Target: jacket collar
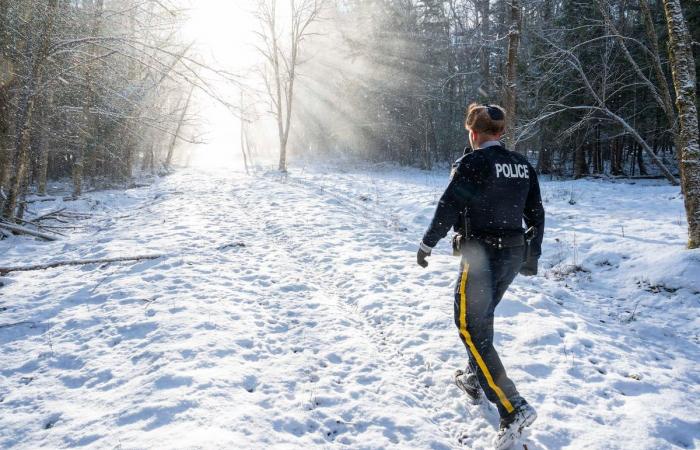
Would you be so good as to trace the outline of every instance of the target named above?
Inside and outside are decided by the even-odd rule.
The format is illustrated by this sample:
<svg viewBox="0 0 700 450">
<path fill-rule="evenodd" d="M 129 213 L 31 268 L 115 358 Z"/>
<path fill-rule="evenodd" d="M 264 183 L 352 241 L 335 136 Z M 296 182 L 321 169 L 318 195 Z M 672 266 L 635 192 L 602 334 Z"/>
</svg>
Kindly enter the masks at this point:
<svg viewBox="0 0 700 450">
<path fill-rule="evenodd" d="M 478 148 L 480 149 L 484 149 L 489 147 L 498 146 L 502 146 L 501 142 L 499 141 L 491 140 L 493 141 L 487 141 L 481 144 L 482 145 Z"/>
</svg>

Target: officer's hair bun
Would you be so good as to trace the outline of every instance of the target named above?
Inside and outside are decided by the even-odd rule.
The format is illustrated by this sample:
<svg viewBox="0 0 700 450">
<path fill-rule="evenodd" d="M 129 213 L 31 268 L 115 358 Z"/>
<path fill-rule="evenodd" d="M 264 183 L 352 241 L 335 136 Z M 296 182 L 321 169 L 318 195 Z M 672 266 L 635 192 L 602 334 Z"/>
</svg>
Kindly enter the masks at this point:
<svg viewBox="0 0 700 450">
<path fill-rule="evenodd" d="M 473 103 L 468 106 L 465 122 L 465 126 L 469 129 L 477 133 L 481 133 L 495 135 L 503 133 L 505 126 L 505 112 L 503 108 L 497 105 Z"/>
</svg>

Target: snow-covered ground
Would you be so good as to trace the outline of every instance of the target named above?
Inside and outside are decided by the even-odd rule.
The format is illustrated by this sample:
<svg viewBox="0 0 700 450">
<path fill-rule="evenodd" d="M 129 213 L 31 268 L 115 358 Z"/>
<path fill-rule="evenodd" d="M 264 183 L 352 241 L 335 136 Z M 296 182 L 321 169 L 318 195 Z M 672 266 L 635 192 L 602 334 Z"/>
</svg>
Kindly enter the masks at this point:
<svg viewBox="0 0 700 450">
<path fill-rule="evenodd" d="M 0 448 L 334 448 L 489 449 L 499 420 L 494 406 L 470 407 L 452 383 L 453 370 L 464 366 L 467 357 L 452 321 L 452 289 L 459 261 L 451 256 L 446 239 L 437 248 L 426 270 L 415 265 L 415 250 L 446 181 L 446 173 L 389 168 L 342 169 L 293 169 L 287 179 L 271 173 L 252 177 L 221 171 L 181 171 L 142 189 L 89 193 L 84 201 L 65 203 L 69 209 L 93 212 L 81 231 L 52 244 L 17 236 L 0 242 L 0 267 L 64 260 L 163 253 L 155 260 L 12 273 L 1 278 L 0 299 Z M 620 183 L 585 181 L 542 183 L 548 219 L 540 277 L 517 278 L 497 310 L 496 345 L 518 390 L 538 409 L 539 417 L 522 442 L 529 449 L 659 449 L 700 447 L 700 252 L 683 250 L 685 223 L 679 190 L 659 182 Z M 59 205 L 41 203 L 47 212 Z"/>
</svg>

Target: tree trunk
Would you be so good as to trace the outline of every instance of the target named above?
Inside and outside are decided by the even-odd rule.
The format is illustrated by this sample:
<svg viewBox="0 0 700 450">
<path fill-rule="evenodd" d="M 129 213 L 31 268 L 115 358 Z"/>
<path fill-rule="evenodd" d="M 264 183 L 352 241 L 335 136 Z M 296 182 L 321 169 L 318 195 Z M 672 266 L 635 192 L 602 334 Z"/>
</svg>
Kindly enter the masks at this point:
<svg viewBox="0 0 700 450">
<path fill-rule="evenodd" d="M 424 137 L 423 168 L 426 170 L 432 170 L 431 145 L 430 133 L 431 131 L 431 120 L 429 111 L 425 107 L 425 114 Z"/>
<path fill-rule="evenodd" d="M 643 150 L 640 144 L 639 146 L 635 146 L 636 152 L 636 157 L 637 165 L 639 169 L 639 173 L 642 177 L 643 176 L 649 175 L 648 174 L 643 157 Z"/>
<path fill-rule="evenodd" d="M 246 174 L 249 175 L 248 159 L 247 157 L 246 150 L 245 123 L 243 117 L 240 120 L 240 141 L 241 151 L 243 158 L 244 166 Z"/>
<path fill-rule="evenodd" d="M 286 144 L 283 111 L 283 90 L 280 63 L 280 51 L 278 43 L 278 31 L 276 25 L 276 0 L 272 0 L 268 25 L 271 39 L 270 60 L 273 68 L 275 87 L 275 94 L 274 101 L 276 109 L 275 114 L 277 121 L 279 145 L 279 161 L 278 170 L 285 173 L 287 169 L 286 162 Z"/>
<path fill-rule="evenodd" d="M 54 109 L 54 92 L 52 88 L 48 90 L 46 104 L 42 118 L 42 128 L 40 132 L 37 166 L 37 177 L 36 181 L 37 185 L 37 193 L 40 195 L 46 195 L 47 181 L 48 160 L 50 141 L 50 133 L 51 127 L 49 121 L 48 114 Z"/>
<path fill-rule="evenodd" d="M 10 177 L 11 155 L 11 116 L 10 106 L 11 90 L 15 78 L 10 69 L 10 47 L 7 45 L 0 45 L 0 192 L 5 192 Z M 9 39 L 10 34 L 5 26 L 8 22 L 8 6 L 9 0 L 0 0 L 0 42 L 6 43 Z M 2 197 L 0 197 L 0 215 L 4 206 L 4 202 Z"/>
<path fill-rule="evenodd" d="M 74 163 L 72 176 L 73 180 L 73 197 L 79 197 L 82 193 L 82 187 L 85 167 L 86 153 L 89 154 L 94 151 L 95 136 L 97 129 L 97 121 L 95 116 L 90 109 L 94 106 L 95 100 L 95 96 L 92 73 L 93 69 L 93 65 L 90 60 L 85 66 L 84 74 L 85 86 L 86 91 L 83 98 L 82 111 L 85 128 L 83 132 L 82 142 L 78 145 L 76 153 L 74 156 Z M 92 21 L 90 29 L 90 36 L 96 36 L 99 34 L 103 5 L 103 0 L 96 0 L 88 2 L 92 15 Z M 94 45 L 90 45 L 87 52 L 87 59 L 92 60 L 96 55 L 96 49 Z"/>
<path fill-rule="evenodd" d="M 684 193 L 686 214 L 688 223 L 688 248 L 700 248 L 700 146 L 698 140 L 698 120 L 695 63 L 691 44 L 692 40 L 681 8 L 680 0 L 663 0 L 669 37 L 669 58 L 676 95 L 676 107 L 678 111 L 681 151 L 680 169 L 681 175 L 681 183 Z"/>
<path fill-rule="evenodd" d="M 26 196 L 30 184 L 31 174 L 31 160 L 30 151 L 25 154 L 26 159 L 24 163 L 25 170 L 24 175 L 21 181 L 19 192 L 20 196 L 15 215 L 15 217 L 19 219 L 23 219 L 26 208 Z"/>
<path fill-rule="evenodd" d="M 8 155 L 8 150 L 6 146 L 7 145 L 5 139 L 0 135 L 0 191 L 4 192 L 9 178 L 10 159 Z M 2 198 L 0 198 L 0 210 L 2 209 L 3 203 Z"/>
<path fill-rule="evenodd" d="M 506 77 L 504 89 L 504 105 L 506 112 L 506 134 L 504 139 L 506 147 L 514 150 L 515 140 L 515 130 L 514 130 L 516 111 L 516 98 L 517 66 L 518 62 L 517 55 L 520 38 L 521 26 L 521 17 L 520 0 L 511 0 L 511 21 L 509 33 L 508 48 L 508 53 L 506 67 Z"/>
<path fill-rule="evenodd" d="M 291 38 L 292 40 L 291 59 L 288 72 L 288 82 L 285 93 L 286 103 L 286 113 L 284 130 L 282 138 L 281 146 L 279 170 L 283 172 L 287 172 L 287 144 L 290 131 L 294 93 L 294 87 L 296 75 L 296 69 L 299 45 L 300 45 L 300 40 L 296 35 L 294 26 L 293 25 Z M 292 19 L 294 22 L 294 17 Z"/>
<path fill-rule="evenodd" d="M 491 90 L 490 71 L 490 47 L 489 32 L 490 0 L 481 0 L 479 6 L 479 10 L 481 18 L 481 47 L 479 53 L 480 70 L 482 91 L 480 93 L 483 97 L 488 98 Z"/>
<path fill-rule="evenodd" d="M 4 191 L 6 186 L 9 181 L 11 161 L 11 133 L 9 99 L 9 89 L 5 86 L 0 85 L 0 189 Z M 2 199 L 0 199 L 0 211 L 2 208 Z M 2 58 L 1 53 L 0 58 Z"/>
<path fill-rule="evenodd" d="M 538 156 L 537 170 L 542 174 L 551 174 L 552 170 L 551 161 L 551 151 L 547 145 L 543 145 L 540 149 Z"/>
<path fill-rule="evenodd" d="M 280 137 L 280 155 L 278 169 L 279 171 L 284 173 L 287 172 L 286 147 L 286 143 L 283 137 Z"/>
<path fill-rule="evenodd" d="M 194 84 L 191 88 L 185 103 L 181 114 L 175 131 L 172 137 L 168 150 L 165 163 L 165 168 L 170 169 L 174 152 L 175 147 L 188 109 L 190 104 L 191 99 L 194 89 Z"/>
<path fill-rule="evenodd" d="M 624 145 L 624 137 L 613 139 L 611 146 L 610 159 L 611 157 L 611 175 L 616 176 L 624 175 L 624 172 L 622 168 L 622 153 Z"/>
<path fill-rule="evenodd" d="M 596 141 L 591 147 L 592 157 L 591 159 L 592 161 L 591 167 L 592 165 L 592 174 L 596 174 L 600 173 L 599 167 L 600 167 L 599 141 L 597 138 Z M 598 132 L 598 127 L 596 127 L 596 135 Z"/>
<path fill-rule="evenodd" d="M 593 160 L 593 173 L 599 174 L 603 173 L 604 169 L 603 164 L 603 158 L 601 140 L 600 125 L 598 124 L 595 128 L 595 142 L 593 148 L 594 155 Z"/>
<path fill-rule="evenodd" d="M 73 191 L 72 196 L 76 198 L 82 195 L 83 167 L 84 169 L 84 145 L 79 144 L 73 156 L 72 180 L 73 184 Z"/>
<path fill-rule="evenodd" d="M 29 68 L 27 72 L 27 80 L 21 92 L 15 129 L 16 135 L 15 150 L 11 161 L 9 186 L 7 196 L 3 206 L 2 216 L 10 218 L 14 215 L 18 197 L 22 194 L 22 185 L 28 169 L 32 120 L 38 88 L 41 84 L 44 70 L 45 59 L 47 55 L 56 11 L 58 4 L 58 0 L 48 0 L 46 7 L 47 20 L 43 25 L 41 36 L 37 37 L 32 36 L 25 50 L 25 54 L 29 63 Z M 38 39 L 38 47 L 36 43 L 34 39 Z"/>
<path fill-rule="evenodd" d="M 148 149 L 143 151 L 143 157 L 141 161 L 140 170 L 141 173 L 145 172 L 149 169 L 152 156 L 153 152 L 153 145 L 151 144 Z"/>
<path fill-rule="evenodd" d="M 640 0 L 640 8 L 643 14 L 646 35 L 650 44 L 652 67 L 659 91 L 659 96 L 662 101 L 660 105 L 667 119 L 674 143 L 678 161 L 681 161 L 681 146 L 679 136 L 678 120 L 675 112 L 669 86 L 662 67 L 658 39 L 653 21 L 653 17 L 647 0 Z"/>
<path fill-rule="evenodd" d="M 135 152 L 135 138 L 130 132 L 130 128 L 134 126 L 132 122 L 126 119 L 120 127 L 119 133 L 124 137 L 124 144 L 123 158 L 116 160 L 122 180 L 123 181 L 127 181 L 131 179 L 132 175 L 134 154 Z"/>
<path fill-rule="evenodd" d="M 34 97 L 25 91 L 24 97 L 27 103 L 21 107 L 18 123 L 20 132 L 17 141 L 10 170 L 11 174 L 9 182 L 9 187 L 6 200 L 3 207 L 2 216 L 9 218 L 14 217 L 18 198 L 21 194 L 21 189 L 26 172 L 28 170 L 32 115 L 34 107 Z M 29 91 L 33 90 L 33 84 L 31 84 L 25 89 Z"/>
<path fill-rule="evenodd" d="M 588 165 L 586 159 L 586 151 L 585 153 L 586 144 L 581 144 L 575 149 L 574 162 L 574 178 L 578 179 L 588 175 Z"/>
</svg>

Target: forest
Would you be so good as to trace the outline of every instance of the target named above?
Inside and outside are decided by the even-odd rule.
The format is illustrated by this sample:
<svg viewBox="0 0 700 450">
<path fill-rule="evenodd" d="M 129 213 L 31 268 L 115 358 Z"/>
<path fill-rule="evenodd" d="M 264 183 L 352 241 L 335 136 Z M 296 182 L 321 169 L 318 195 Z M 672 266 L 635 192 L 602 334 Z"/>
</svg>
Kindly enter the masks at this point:
<svg viewBox="0 0 700 450">
<path fill-rule="evenodd" d="M 134 170 L 161 171 L 171 166 L 178 141 L 192 140 L 182 132 L 191 122 L 188 112 L 189 97 L 197 83 L 198 63 L 189 56 L 189 45 L 178 36 L 183 16 L 158 1 L 104 0 L 75 1 L 55 0 L 44 1 L 3 0 L 0 4 L 0 187 L 2 193 L 2 217 L 22 220 L 28 193 L 46 195 L 47 180 L 69 177 L 72 181 L 72 196 L 79 197 L 87 184 L 92 190 L 116 182 L 130 183 Z"/>
<path fill-rule="evenodd" d="M 243 155 L 250 160 L 256 148 L 254 137 L 267 127 L 258 123 L 260 98 L 278 122 L 281 171 L 286 168 L 286 148 L 308 156 L 357 157 L 373 161 L 391 161 L 430 170 L 435 163 L 454 161 L 462 152 L 465 142 L 463 124 L 466 105 L 472 102 L 503 104 L 507 113 L 506 145 L 530 157 L 540 174 L 562 177 L 665 177 L 673 186 L 682 183 L 685 194 L 691 249 L 700 245 L 697 125 L 697 57 L 700 35 L 700 7 L 697 2 L 628 1 L 410 0 L 361 0 L 325 3 L 317 1 L 292 2 L 291 34 L 284 32 L 268 2 L 261 2 L 258 9 L 265 64 L 261 71 L 266 89 L 244 88 L 240 105 L 244 123 Z"/>
<path fill-rule="evenodd" d="M 578 449 L 621 450 L 700 449 L 700 336 L 700 155 L 697 100 L 700 41 L 700 1 L 687 0 L 0 0 L 0 449 L 63 448 L 553 450 Z"/>
<path fill-rule="evenodd" d="M 308 41 L 309 67 L 301 66 L 298 121 L 300 132 L 294 135 L 294 147 L 320 153 L 336 149 L 379 161 L 392 160 L 429 169 L 434 163 L 455 160 L 464 146 L 463 123 L 465 106 L 473 101 L 502 104 L 511 116 L 509 146 L 530 156 L 540 173 L 578 177 L 601 174 L 634 176 L 666 173 L 678 177 L 678 114 L 668 49 L 669 42 L 664 1 L 559 1 L 549 0 L 527 1 L 460 0 L 392 1 L 342 1 L 319 26 L 321 35 Z M 695 1 L 680 2 L 692 41 L 692 60 L 697 68 L 700 34 L 700 8 Z"/>
<path fill-rule="evenodd" d="M 177 160 L 177 148 L 198 144 L 197 115 L 190 106 L 193 93 L 227 105 L 232 121 L 241 120 L 242 156 L 251 162 L 279 145 L 281 169 L 286 167 L 286 152 L 321 159 L 351 157 L 375 162 L 388 161 L 427 169 L 457 159 L 465 145 L 463 123 L 465 108 L 471 101 L 502 104 L 508 112 L 507 146 L 527 155 L 541 174 L 562 177 L 665 177 L 672 185 L 683 181 L 690 198 L 699 196 L 697 175 L 683 176 L 683 161 L 697 174 L 698 149 L 693 143 L 682 157 L 686 134 L 697 143 L 697 131 L 682 118 L 697 114 L 696 100 L 679 104 L 678 88 L 689 81 L 674 78 L 674 64 L 685 64 L 697 90 L 697 56 L 700 37 L 700 7 L 696 1 L 450 0 L 353 0 L 292 2 L 291 26 L 274 19 L 276 2 L 242 2 L 255 18 L 260 59 L 247 63 L 249 69 L 234 74 L 208 63 L 180 31 L 189 11 L 186 4 L 131 0 L 51 1 L 3 1 L 0 7 L 0 143 L 0 187 L 3 218 L 22 221 L 28 193 L 46 194 L 46 179 L 72 178 L 73 196 L 80 196 L 86 183 L 93 187 L 129 182 L 135 172 L 164 172 Z M 211 73 L 241 92 L 227 99 L 212 86 Z M 669 26 L 686 32 L 676 43 L 669 36 Z M 691 218 L 698 214 L 698 199 L 687 207 Z M 270 117 L 279 119 L 279 127 L 270 126 Z M 674 13 L 682 20 L 673 26 Z"/>
</svg>

